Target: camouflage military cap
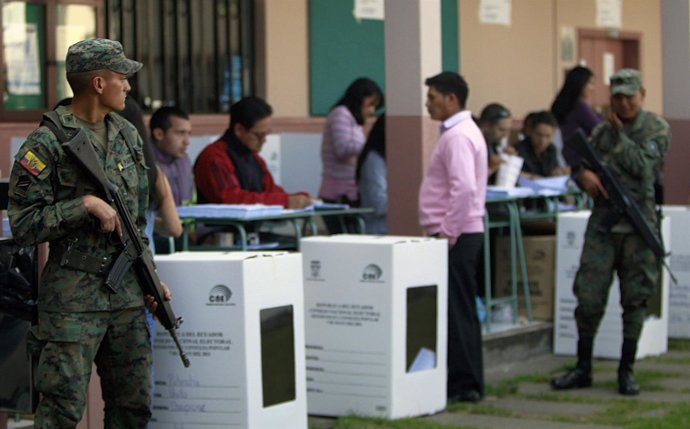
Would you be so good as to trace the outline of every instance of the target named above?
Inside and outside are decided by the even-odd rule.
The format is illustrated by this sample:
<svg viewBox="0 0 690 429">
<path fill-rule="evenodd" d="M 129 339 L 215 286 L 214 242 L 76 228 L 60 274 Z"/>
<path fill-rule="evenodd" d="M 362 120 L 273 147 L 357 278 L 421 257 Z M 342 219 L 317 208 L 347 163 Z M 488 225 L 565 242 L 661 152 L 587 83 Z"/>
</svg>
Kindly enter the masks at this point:
<svg viewBox="0 0 690 429">
<path fill-rule="evenodd" d="M 131 60 L 125 57 L 122 46 L 119 42 L 107 39 L 94 38 L 81 41 L 69 46 L 66 59 L 66 73 L 72 73 L 85 72 L 97 70 L 106 69 L 128 76 L 132 75 L 137 72 L 142 68 L 143 64 L 139 62 Z"/>
<path fill-rule="evenodd" d="M 633 95 L 642 88 L 642 83 L 641 74 L 638 70 L 632 69 L 621 69 L 610 77 L 611 95 L 622 94 L 629 96 Z"/>
</svg>

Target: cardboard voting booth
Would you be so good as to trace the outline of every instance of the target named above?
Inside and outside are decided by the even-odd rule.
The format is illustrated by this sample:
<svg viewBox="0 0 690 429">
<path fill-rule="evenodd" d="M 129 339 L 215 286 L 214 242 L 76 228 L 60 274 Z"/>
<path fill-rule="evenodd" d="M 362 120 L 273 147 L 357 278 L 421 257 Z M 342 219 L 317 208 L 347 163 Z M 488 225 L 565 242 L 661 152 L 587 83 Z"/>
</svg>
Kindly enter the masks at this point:
<svg viewBox="0 0 690 429">
<path fill-rule="evenodd" d="M 336 416 L 351 414 L 395 418 L 433 413 L 442 410 L 446 404 L 447 300 L 447 241 L 428 238 L 354 235 L 335 235 L 328 237 L 310 237 L 301 240 L 305 287 L 305 313 L 308 410 L 310 414 Z"/>
<path fill-rule="evenodd" d="M 556 286 L 554 333 L 554 354 L 575 355 L 578 336 L 574 313 L 578 301 L 572 291 L 581 255 L 586 227 L 590 212 L 586 211 L 559 213 L 557 232 Z M 668 276 L 666 270 L 662 270 L 662 278 L 656 295 L 648 303 L 650 314 L 644 324 L 641 336 L 638 342 L 637 358 L 665 353 L 667 349 L 668 319 L 669 309 L 668 302 Z M 593 357 L 619 359 L 623 338 L 622 311 L 618 278 L 614 273 L 614 279 L 610 289 L 606 310 L 595 339 Z M 662 225 L 664 241 L 668 243 L 669 223 L 667 218 Z"/>
<path fill-rule="evenodd" d="M 665 242 L 667 252 L 670 252 L 669 264 L 677 282 L 669 281 L 669 338 L 690 338 L 690 242 L 687 237 L 690 230 L 690 209 L 686 206 L 663 206 L 663 212 L 665 217 L 669 218 L 671 231 L 669 241 Z"/>
<path fill-rule="evenodd" d="M 303 287 L 301 255 L 278 252 L 269 253 L 229 252 L 183 252 L 156 257 L 159 277 L 171 288 L 175 313 L 185 319 L 177 334 L 191 362 L 190 368 L 184 368 L 166 331 L 157 326 L 154 344 L 155 390 L 152 407 L 153 416 L 149 428 L 155 429 L 228 428 L 307 428 L 304 345 Z"/>
<path fill-rule="evenodd" d="M 554 281 L 556 237 L 552 235 L 522 236 L 530 295 L 531 310 L 533 319 L 553 321 L 554 305 Z M 501 297 L 510 296 L 512 288 L 512 278 L 510 256 L 510 237 L 500 236 L 495 240 L 494 265 L 495 272 L 494 297 Z M 518 280 L 518 288 L 519 312 L 520 316 L 526 317 L 524 295 L 521 291 L 522 285 L 522 276 L 518 268 L 517 272 Z"/>
</svg>

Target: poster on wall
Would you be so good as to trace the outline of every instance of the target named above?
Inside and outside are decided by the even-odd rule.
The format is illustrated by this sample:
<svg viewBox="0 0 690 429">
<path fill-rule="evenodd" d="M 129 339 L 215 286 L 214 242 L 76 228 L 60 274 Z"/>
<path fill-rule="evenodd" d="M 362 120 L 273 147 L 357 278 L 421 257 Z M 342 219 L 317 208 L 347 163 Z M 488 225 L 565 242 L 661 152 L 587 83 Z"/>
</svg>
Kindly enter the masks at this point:
<svg viewBox="0 0 690 429">
<path fill-rule="evenodd" d="M 608 86 L 610 81 L 610 77 L 615 73 L 615 56 L 613 53 L 605 52 L 602 56 L 602 67 L 603 67 L 601 75 L 603 80 L 604 85 Z"/>
<path fill-rule="evenodd" d="M 385 13 L 384 12 L 384 0 L 355 0 L 353 14 L 355 19 L 359 21 L 363 19 L 376 20 L 384 20 Z"/>
<path fill-rule="evenodd" d="M 623 0 L 597 0 L 596 5 L 596 24 L 598 27 L 615 28 L 622 28 L 622 16 Z"/>
<path fill-rule="evenodd" d="M 485 24 L 493 24 L 511 26 L 512 0 L 481 0 L 479 8 L 479 22 Z"/>
</svg>

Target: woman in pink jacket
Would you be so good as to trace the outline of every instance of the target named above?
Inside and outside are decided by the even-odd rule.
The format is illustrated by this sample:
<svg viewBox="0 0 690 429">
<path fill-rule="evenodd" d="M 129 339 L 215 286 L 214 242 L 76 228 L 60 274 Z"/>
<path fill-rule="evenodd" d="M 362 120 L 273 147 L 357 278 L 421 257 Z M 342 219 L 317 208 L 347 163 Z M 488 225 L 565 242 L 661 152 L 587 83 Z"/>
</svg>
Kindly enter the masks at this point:
<svg viewBox="0 0 690 429">
<path fill-rule="evenodd" d="M 341 99 L 332 108 L 327 118 L 322 138 L 321 155 L 323 170 L 319 196 L 324 202 L 349 204 L 351 206 L 358 206 L 359 200 L 355 176 L 358 156 L 364 147 L 366 138 L 363 127 L 368 117 L 373 117 L 377 108 L 383 104 L 383 94 L 380 88 L 373 80 L 366 78 L 358 78 L 349 85 Z M 331 233 L 342 232 L 342 227 L 336 222 L 326 222 Z"/>
</svg>

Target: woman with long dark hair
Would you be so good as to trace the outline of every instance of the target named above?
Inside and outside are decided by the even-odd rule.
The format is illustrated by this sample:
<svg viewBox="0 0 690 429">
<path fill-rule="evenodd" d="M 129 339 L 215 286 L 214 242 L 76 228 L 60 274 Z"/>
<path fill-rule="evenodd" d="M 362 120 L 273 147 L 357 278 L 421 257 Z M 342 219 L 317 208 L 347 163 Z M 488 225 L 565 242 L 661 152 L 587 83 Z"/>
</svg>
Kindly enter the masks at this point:
<svg viewBox="0 0 690 429">
<path fill-rule="evenodd" d="M 327 118 L 322 138 L 321 155 L 323 168 L 319 197 L 326 202 L 337 203 L 344 203 L 354 206 L 358 205 L 358 192 L 355 177 L 358 156 L 364 147 L 366 140 L 363 126 L 368 118 L 373 116 L 377 108 L 383 104 L 383 94 L 379 86 L 373 80 L 366 78 L 358 78 L 348 86 L 344 94 L 331 110 Z M 337 222 L 326 222 L 331 233 L 342 232 Z"/>
<path fill-rule="evenodd" d="M 594 90 L 594 76 L 591 70 L 582 66 L 576 66 L 567 73 L 565 81 L 551 107 L 551 111 L 556 118 L 558 122 L 562 140 L 565 141 L 581 128 L 588 136 L 592 130 L 602 119 L 589 104 Z M 580 157 L 572 150 L 564 146 L 562 153 L 567 163 L 573 168 L 579 167 Z"/>
<path fill-rule="evenodd" d="M 387 177 L 385 135 L 385 117 L 383 113 L 374 124 L 363 149 L 358 158 L 356 174 L 357 183 L 359 190 L 360 202 L 362 207 L 370 207 L 374 209 L 373 213 L 363 215 L 366 227 L 366 233 L 383 235 L 387 234 Z"/>
</svg>

